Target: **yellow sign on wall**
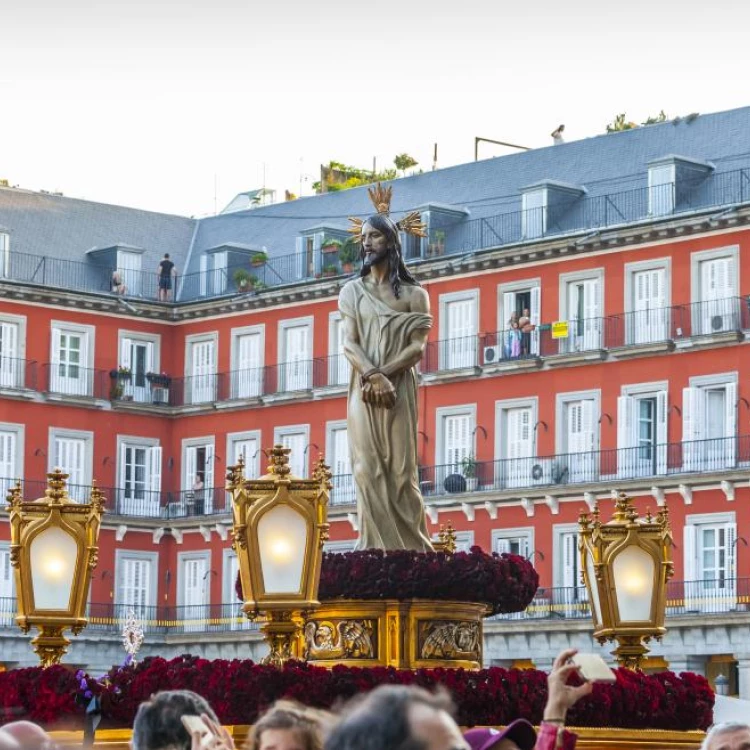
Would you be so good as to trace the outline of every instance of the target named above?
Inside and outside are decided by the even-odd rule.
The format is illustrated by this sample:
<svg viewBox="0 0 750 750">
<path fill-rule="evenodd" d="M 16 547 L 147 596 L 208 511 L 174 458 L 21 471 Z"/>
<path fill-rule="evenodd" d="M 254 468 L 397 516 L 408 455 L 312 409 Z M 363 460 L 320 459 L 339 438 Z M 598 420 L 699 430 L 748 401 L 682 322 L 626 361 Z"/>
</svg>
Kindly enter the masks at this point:
<svg viewBox="0 0 750 750">
<path fill-rule="evenodd" d="M 569 335 L 569 325 L 567 321 L 556 321 L 558 322 L 553 322 L 551 326 L 552 336 L 553 339 L 567 338 Z"/>
</svg>

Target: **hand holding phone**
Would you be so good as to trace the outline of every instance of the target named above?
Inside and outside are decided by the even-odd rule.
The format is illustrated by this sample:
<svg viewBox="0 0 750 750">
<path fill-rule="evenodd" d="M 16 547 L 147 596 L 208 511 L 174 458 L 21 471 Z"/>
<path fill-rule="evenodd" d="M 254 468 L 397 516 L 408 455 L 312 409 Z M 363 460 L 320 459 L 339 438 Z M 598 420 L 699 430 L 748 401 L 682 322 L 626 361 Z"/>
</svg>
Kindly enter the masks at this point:
<svg viewBox="0 0 750 750">
<path fill-rule="evenodd" d="M 183 725 L 192 739 L 197 732 L 200 737 L 200 748 L 205 748 L 213 741 L 214 736 L 210 729 L 200 716 L 193 715 L 183 715 L 181 718 Z"/>
<path fill-rule="evenodd" d="M 577 653 L 570 658 L 570 662 L 578 667 L 580 675 L 588 682 L 605 682 L 612 683 L 616 681 L 616 675 L 599 654 L 591 653 Z"/>
</svg>

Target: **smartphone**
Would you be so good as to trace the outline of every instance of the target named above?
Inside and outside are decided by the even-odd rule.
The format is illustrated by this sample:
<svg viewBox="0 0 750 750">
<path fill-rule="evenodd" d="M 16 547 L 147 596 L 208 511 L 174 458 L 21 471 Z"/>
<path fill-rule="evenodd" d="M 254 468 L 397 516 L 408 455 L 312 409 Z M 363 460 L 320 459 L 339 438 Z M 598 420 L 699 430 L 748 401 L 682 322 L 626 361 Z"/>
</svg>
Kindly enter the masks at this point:
<svg viewBox="0 0 750 750">
<path fill-rule="evenodd" d="M 201 738 L 201 747 L 207 746 L 213 738 L 213 734 L 201 717 L 194 715 L 183 715 L 181 718 L 183 725 L 190 735 L 192 736 L 195 731 L 200 732 Z"/>
<path fill-rule="evenodd" d="M 581 675 L 586 681 L 595 682 L 616 682 L 616 675 L 599 654 L 589 653 L 578 653 L 571 657 L 571 662 L 579 667 L 579 671 Z"/>
</svg>

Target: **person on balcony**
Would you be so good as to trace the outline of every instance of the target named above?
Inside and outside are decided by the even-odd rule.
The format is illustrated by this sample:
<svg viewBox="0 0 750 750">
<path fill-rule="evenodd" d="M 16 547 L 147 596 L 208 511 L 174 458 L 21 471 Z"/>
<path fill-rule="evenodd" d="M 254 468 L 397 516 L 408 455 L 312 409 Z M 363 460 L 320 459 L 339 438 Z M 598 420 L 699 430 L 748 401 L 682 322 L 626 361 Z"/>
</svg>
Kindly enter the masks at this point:
<svg viewBox="0 0 750 750">
<path fill-rule="evenodd" d="M 158 300 L 165 302 L 169 301 L 173 278 L 177 277 L 175 265 L 170 259 L 170 254 L 166 252 L 157 270 L 158 282 Z"/>
<path fill-rule="evenodd" d="M 519 319 L 519 326 L 521 333 L 521 356 L 528 356 L 531 352 L 531 334 L 535 327 L 531 321 L 530 311 L 528 308 L 524 308 L 522 314 Z"/>
<path fill-rule="evenodd" d="M 353 478 L 356 490 L 359 530 L 358 549 L 409 550 L 425 551 L 432 550 L 426 524 L 424 504 L 419 485 L 417 446 L 417 381 L 415 367 L 421 358 L 432 322 L 428 296 L 403 263 L 399 234 L 407 220 L 419 222 L 412 214 L 398 224 L 387 215 L 391 190 L 378 187 L 369 193 L 379 212 L 355 227 L 362 244 L 362 269 L 359 277 L 348 282 L 340 292 L 339 307 L 344 323 L 344 353 L 352 368 L 348 394 L 347 429 Z"/>
<path fill-rule="evenodd" d="M 203 477 L 201 473 L 196 473 L 191 489 L 193 497 L 195 512 L 198 515 L 203 515 L 205 508 L 205 490 Z"/>
<path fill-rule="evenodd" d="M 521 353 L 522 334 L 519 325 L 519 320 L 516 318 L 511 318 L 509 331 L 507 332 L 505 344 L 505 359 L 515 359 L 519 357 Z"/>
<path fill-rule="evenodd" d="M 121 295 L 126 295 L 128 290 L 127 286 L 123 280 L 122 273 L 117 270 L 112 273 L 111 284 L 111 289 L 114 294 Z"/>
</svg>

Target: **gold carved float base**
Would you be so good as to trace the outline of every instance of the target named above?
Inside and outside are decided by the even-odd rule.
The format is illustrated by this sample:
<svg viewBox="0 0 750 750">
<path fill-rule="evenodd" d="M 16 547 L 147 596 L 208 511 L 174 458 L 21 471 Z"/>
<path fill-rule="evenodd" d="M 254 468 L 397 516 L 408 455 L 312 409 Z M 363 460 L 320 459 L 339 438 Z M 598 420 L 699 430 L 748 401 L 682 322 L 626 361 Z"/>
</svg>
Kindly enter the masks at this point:
<svg viewBox="0 0 750 750">
<path fill-rule="evenodd" d="M 304 643 L 306 660 L 318 666 L 330 667 L 340 664 L 359 667 L 389 666 L 401 669 L 433 668 L 437 667 L 479 669 L 482 663 L 482 619 L 487 613 L 486 605 L 475 603 L 422 600 L 342 600 L 323 604 L 305 620 Z"/>
</svg>

